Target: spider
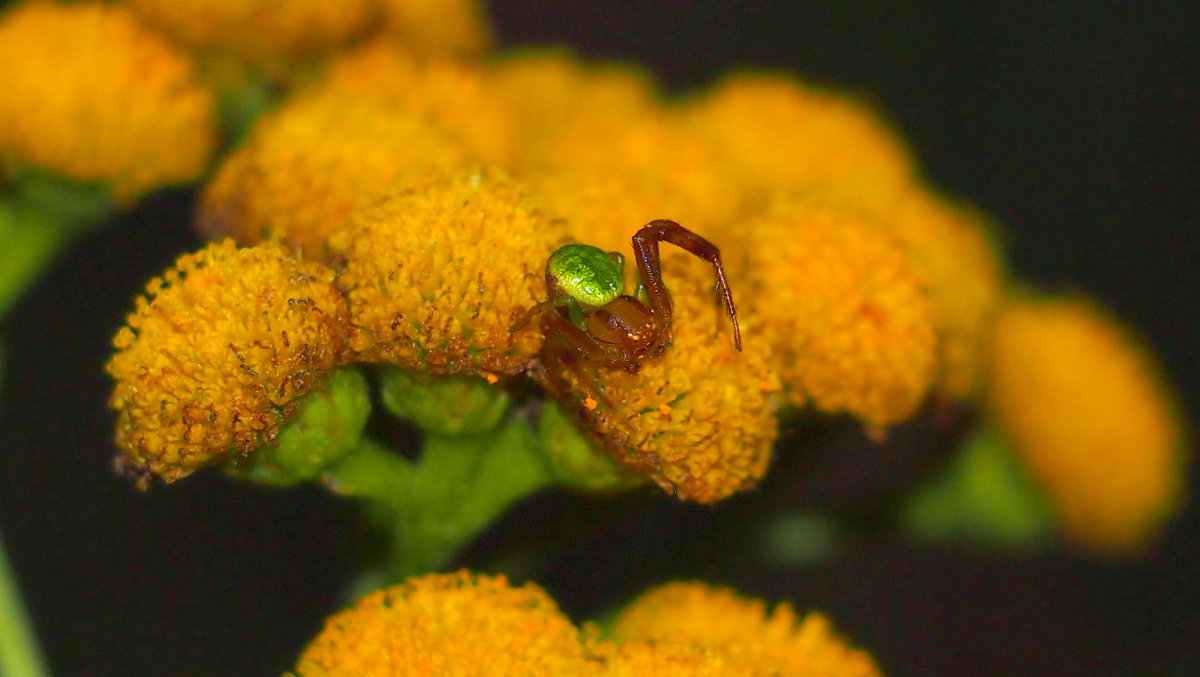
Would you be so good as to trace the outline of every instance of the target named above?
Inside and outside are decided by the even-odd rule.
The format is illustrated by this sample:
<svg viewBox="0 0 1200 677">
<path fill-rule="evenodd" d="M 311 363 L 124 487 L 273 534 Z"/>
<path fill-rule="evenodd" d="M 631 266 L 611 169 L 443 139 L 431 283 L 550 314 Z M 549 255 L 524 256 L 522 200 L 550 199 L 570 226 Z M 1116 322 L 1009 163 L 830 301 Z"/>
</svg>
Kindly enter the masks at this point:
<svg viewBox="0 0 1200 677">
<path fill-rule="evenodd" d="M 541 367 L 533 375 L 547 390 L 558 390 L 562 384 L 561 369 L 568 369 L 587 385 L 596 400 L 607 401 L 597 387 L 579 372 L 581 361 L 637 374 L 643 362 L 661 356 L 671 344 L 672 300 L 662 278 L 659 244 L 665 240 L 712 264 L 716 275 L 716 285 L 733 326 L 735 349 L 742 350 L 736 311 L 718 248 L 706 239 L 671 220 L 657 219 L 642 227 L 631 239 L 641 279 L 634 296 L 624 294 L 624 257 L 618 252 L 607 252 L 589 245 L 569 244 L 553 252 L 548 261 L 546 271 L 548 300 L 532 307 L 518 324 L 519 329 L 538 317 L 545 340 L 541 355 Z"/>
</svg>

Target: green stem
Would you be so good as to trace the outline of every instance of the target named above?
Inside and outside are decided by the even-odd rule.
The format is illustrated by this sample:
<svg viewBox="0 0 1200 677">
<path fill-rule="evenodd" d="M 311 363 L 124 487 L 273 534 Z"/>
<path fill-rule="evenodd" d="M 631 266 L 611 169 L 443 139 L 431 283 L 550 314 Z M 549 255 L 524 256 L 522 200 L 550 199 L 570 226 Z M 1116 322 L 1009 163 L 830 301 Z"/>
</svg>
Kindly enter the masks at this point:
<svg viewBox="0 0 1200 677">
<path fill-rule="evenodd" d="M 76 183 L 43 174 L 26 174 L 15 180 L 8 191 L 0 195 L 0 318 L 4 315 L 27 287 L 54 257 L 80 233 L 111 214 L 113 204 L 107 190 L 103 186 Z"/>
<path fill-rule="evenodd" d="M 47 224 L 37 223 L 24 212 L 20 212 L 6 204 L 0 204 L 0 272 L 0 317 L 4 314 L 37 275 L 70 239 L 69 234 L 63 229 Z"/>
<path fill-rule="evenodd" d="M 18 586 L 7 559 L 2 538 L 0 538 L 0 675 L 7 677 L 40 677 L 48 674 L 43 657 L 24 606 L 21 600 Z"/>
<path fill-rule="evenodd" d="M 324 480 L 335 492 L 367 499 L 379 517 L 388 521 L 393 539 L 388 578 L 395 580 L 445 567 L 460 550 L 515 502 L 548 485 L 552 479 L 535 451 L 532 432 L 525 421 L 515 417 L 488 434 L 453 436 L 427 434 L 420 462 L 412 463 L 376 444 L 368 442 L 330 468 Z"/>
</svg>

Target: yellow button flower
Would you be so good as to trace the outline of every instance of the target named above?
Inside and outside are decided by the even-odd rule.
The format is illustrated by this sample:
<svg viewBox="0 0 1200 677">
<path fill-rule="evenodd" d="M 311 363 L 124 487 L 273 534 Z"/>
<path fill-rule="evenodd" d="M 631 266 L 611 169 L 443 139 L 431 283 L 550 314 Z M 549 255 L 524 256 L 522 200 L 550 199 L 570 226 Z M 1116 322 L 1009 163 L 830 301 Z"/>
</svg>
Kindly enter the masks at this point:
<svg viewBox="0 0 1200 677">
<path fill-rule="evenodd" d="M 423 180 L 430 171 L 469 167 L 471 155 L 456 139 L 416 113 L 395 110 L 375 101 L 348 97 L 328 89 L 319 89 L 291 100 L 261 120 L 248 140 L 226 160 L 202 197 L 198 221 L 200 229 L 212 237 L 232 236 L 242 243 L 255 243 L 273 236 L 303 248 L 307 257 L 323 257 L 329 236 L 353 217 L 360 207 L 378 201 L 399 179 Z"/>
<path fill-rule="evenodd" d="M 550 219 L 530 205 L 521 186 L 496 170 L 461 173 L 401 189 L 333 235 L 331 251 L 346 262 L 338 282 L 349 299 L 355 329 L 352 347 L 363 360 L 391 362 L 401 368 L 436 373 L 515 373 L 524 369 L 540 348 L 540 334 L 528 330 L 514 336 L 514 328 L 529 308 L 546 298 L 544 271 L 549 254 L 567 238 L 561 223 Z"/>
<path fill-rule="evenodd" d="M 777 432 L 775 395 L 780 388 L 769 346 L 753 322 L 743 322 L 744 352 L 735 351 L 725 311 L 713 294 L 712 266 L 669 249 L 664 250 L 664 279 L 673 301 L 673 343 L 661 357 L 643 363 L 637 375 L 617 369 L 600 369 L 581 361 L 580 373 L 591 382 L 583 383 L 578 374 L 563 373 L 570 390 L 563 397 L 565 407 L 577 411 L 588 433 L 617 460 L 649 476 L 665 490 L 683 499 L 709 504 L 755 486 L 768 469 Z M 591 395 L 600 388 L 606 401 L 597 401 Z M 737 286 L 732 289 L 736 300 L 741 299 Z"/>
<path fill-rule="evenodd" d="M 1125 328 L 1091 302 L 1076 298 L 1019 298 L 1006 305 L 996 327 L 991 365 L 990 409 L 998 425 L 1012 440 L 1014 450 L 1046 492 L 1063 525 L 1066 537 L 1081 546 L 1101 553 L 1118 554 L 1134 551 L 1152 539 L 1181 502 L 1185 482 L 1183 436 L 1174 400 L 1151 358 Z"/>
<path fill-rule="evenodd" d="M 320 85 L 341 93 L 347 98 L 363 98 L 375 100 L 393 108 L 426 118 L 458 138 L 472 151 L 491 163 L 508 167 L 515 153 L 516 139 L 515 122 L 508 106 L 493 94 L 486 70 L 480 65 L 459 61 L 416 58 L 401 44 L 388 40 L 378 40 L 346 53 L 331 62 Z"/>
<path fill-rule="evenodd" d="M 162 277 L 153 279 L 113 342 L 118 350 L 106 367 L 117 382 L 109 404 L 118 412 L 117 443 L 124 454 L 120 464 L 146 482 L 151 474 L 172 482 L 235 451 L 244 455 L 274 439 L 299 402 L 337 362 L 344 346 L 347 316 L 343 299 L 332 284 L 333 272 L 320 264 L 298 260 L 276 242 L 240 250 L 229 240 L 181 257 Z"/>
<path fill-rule="evenodd" d="M 270 65 L 291 60 L 341 44 L 370 28 L 378 10 L 375 0 L 290 0 L 286 2 L 275 0 L 124 0 L 126 4 L 146 21 L 183 43 L 202 51 L 227 52 L 257 65 Z"/>
<path fill-rule="evenodd" d="M 503 103 L 520 123 L 516 128 L 517 144 L 511 167 L 520 172 L 544 169 L 549 156 L 571 152 L 555 150 L 558 145 L 579 143 L 593 145 L 602 142 L 604 134 L 618 130 L 628 121 L 652 115 L 659 106 L 657 84 L 646 71 L 622 64 L 606 63 L 588 64 L 566 50 L 534 49 L 511 54 L 495 63 L 489 78 L 495 98 Z"/>
<path fill-rule="evenodd" d="M 485 6 L 480 0 L 382 0 L 382 7 L 388 31 L 400 42 L 416 53 L 432 55 L 451 54 L 475 55 L 486 51 L 491 47 L 493 40 Z"/>
<path fill-rule="evenodd" d="M 902 247 L 877 226 L 847 210 L 835 209 L 801 195 L 781 195 L 760 214 L 745 221 L 744 260 L 741 264 L 751 282 L 738 303 L 748 317 L 760 319 L 764 331 L 760 340 L 770 344 L 790 403 L 800 406 L 807 402 L 823 412 L 847 412 L 876 429 L 905 420 L 917 410 L 934 379 L 937 343 L 932 322 L 932 307 L 915 269 Z M 733 251 L 727 260 L 738 266 Z"/>
<path fill-rule="evenodd" d="M 732 177 L 758 189 L 794 188 L 814 184 L 848 181 L 885 182 L 907 181 L 914 172 L 911 155 L 897 134 L 865 105 L 846 96 L 809 86 L 783 74 L 746 72 L 731 75 L 690 103 L 686 118 L 716 144 Z"/>
<path fill-rule="evenodd" d="M 703 646 L 692 643 L 653 641 L 619 644 L 611 642 L 597 642 L 589 646 L 589 658 L 592 663 L 592 669 L 589 673 L 601 677 L 756 677 L 782 674 L 775 670 L 747 661 L 743 655 L 728 646 Z"/>
<path fill-rule="evenodd" d="M 938 338 L 938 391 L 952 398 L 974 398 L 979 394 L 985 363 L 985 341 L 998 308 L 1006 275 L 1001 252 L 984 217 L 969 207 L 941 198 L 919 185 L 860 185 L 823 186 L 808 193 L 814 201 L 827 203 L 831 208 L 858 213 L 890 234 L 907 254 L 929 295 L 932 306 L 932 319 Z"/>
<path fill-rule="evenodd" d="M 295 677 L 325 677 L 374 675 L 381 677 L 438 675 L 447 677 L 492 676 L 536 677 L 584 674 L 585 660 L 579 633 L 544 591 L 532 584 L 513 588 L 505 578 L 460 573 L 427 575 L 388 589 L 368 594 L 352 608 L 329 618 L 322 633 L 310 643 L 297 662 Z"/>
<path fill-rule="evenodd" d="M 763 601 L 741 597 L 730 589 L 709 587 L 705 584 L 678 582 L 650 590 L 634 601 L 619 614 L 612 627 L 612 638 L 620 643 L 648 642 L 687 643 L 703 647 L 724 648 L 732 654 L 734 664 L 755 666 L 763 674 L 811 677 L 864 677 L 882 674 L 868 653 L 851 646 L 835 634 L 827 618 L 815 611 L 800 619 L 788 603 L 780 603 L 769 613 Z"/>
<path fill-rule="evenodd" d="M 20 5 L 0 18 L 0 63 L 4 63 L 4 82 L 0 89 L 0 168 L 10 172 L 27 167 L 41 168 L 75 180 L 107 184 L 119 201 L 128 202 L 158 186 L 191 180 L 203 171 L 215 144 L 215 106 L 212 95 L 199 84 L 193 63 L 164 40 L 138 24 L 125 9 L 90 1 L 66 5 L 34 0 Z"/>
</svg>

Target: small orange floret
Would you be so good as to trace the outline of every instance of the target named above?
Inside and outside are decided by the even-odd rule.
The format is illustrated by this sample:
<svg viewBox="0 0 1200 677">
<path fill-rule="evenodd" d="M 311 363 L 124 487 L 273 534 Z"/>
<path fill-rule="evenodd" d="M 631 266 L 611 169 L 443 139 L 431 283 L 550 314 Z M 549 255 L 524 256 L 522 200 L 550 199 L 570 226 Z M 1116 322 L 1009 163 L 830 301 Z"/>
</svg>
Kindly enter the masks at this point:
<svg viewBox="0 0 1200 677">
<path fill-rule="evenodd" d="M 849 210 L 835 209 L 799 195 L 781 195 L 765 211 L 745 222 L 746 237 L 740 246 L 750 283 L 738 303 L 748 318 L 757 318 L 764 328 L 761 339 L 772 346 L 786 395 L 794 405 L 810 404 L 823 412 L 845 412 L 876 428 L 900 422 L 914 414 L 934 381 L 937 345 L 932 306 L 917 271 L 899 244 L 880 228 Z"/>
<path fill-rule="evenodd" d="M 1005 306 L 995 329 L 989 388 L 990 409 L 998 425 L 1012 440 L 1013 448 L 1045 492 L 1062 523 L 1066 536 L 1078 545 L 1101 553 L 1118 555 L 1138 551 L 1157 535 L 1182 501 L 1186 481 L 1183 433 L 1174 397 L 1151 357 L 1124 326 L 1091 302 L 1074 298 L 1016 298 Z"/>
<path fill-rule="evenodd" d="M 126 4 L 148 22 L 183 43 L 206 52 L 228 52 L 255 65 L 266 66 L 284 63 L 343 44 L 368 29 L 377 12 L 376 0 L 289 0 L 283 3 L 276 0 L 124 0 Z"/>
<path fill-rule="evenodd" d="M 301 261 L 276 242 L 238 250 L 230 240 L 181 257 L 162 277 L 153 279 L 113 342 L 118 350 L 106 366 L 116 383 L 109 405 L 118 412 L 117 443 L 124 454 L 121 465 L 142 476 L 156 475 L 170 482 L 223 458 L 229 451 L 245 454 L 274 439 L 301 399 L 336 365 L 344 345 L 348 314 L 343 300 L 333 285 L 333 271 L 317 263 Z"/>
<path fill-rule="evenodd" d="M 159 186 L 192 180 L 203 171 L 214 148 L 216 133 L 215 104 L 212 94 L 201 86 L 193 63 L 166 41 L 136 22 L 126 9 L 95 2 L 60 4 L 37 0 L 22 4 L 0 17 L 0 63 L 5 64 L 0 96 L 0 170 L 9 171 L 30 167 L 46 170 L 80 181 L 104 183 L 120 201 L 128 202 Z"/>
<path fill-rule="evenodd" d="M 295 671 L 296 677 L 329 677 L 370 675 L 393 676 L 444 675 L 448 676 L 553 677 L 584 674 L 585 658 L 578 631 L 543 590 L 532 584 L 513 588 L 504 577 L 491 577 L 460 572 L 452 574 L 430 574 L 365 596 L 355 606 L 328 619 L 323 630 L 300 655 Z"/>
<path fill-rule="evenodd" d="M 853 647 L 835 634 L 827 618 L 816 611 L 800 618 L 788 603 L 782 603 L 769 612 L 763 601 L 739 596 L 736 592 L 699 583 L 678 582 L 647 591 L 623 610 L 612 625 L 611 634 L 618 643 L 653 642 L 657 644 L 686 644 L 725 650 L 732 664 L 757 668 L 755 673 L 807 677 L 870 677 L 882 674 L 869 654 Z"/>
<path fill-rule="evenodd" d="M 405 369 L 440 373 L 480 373 L 513 374 L 522 370 L 540 349 L 541 337 L 535 327 L 513 334 L 528 309 L 546 299 L 544 269 L 551 252 L 566 239 L 562 226 L 532 207 L 520 185 L 496 171 L 466 172 L 403 189 L 363 213 L 331 240 L 330 249 L 345 265 L 338 282 L 349 298 L 355 332 L 351 348 L 365 361 L 386 361 Z"/>
</svg>

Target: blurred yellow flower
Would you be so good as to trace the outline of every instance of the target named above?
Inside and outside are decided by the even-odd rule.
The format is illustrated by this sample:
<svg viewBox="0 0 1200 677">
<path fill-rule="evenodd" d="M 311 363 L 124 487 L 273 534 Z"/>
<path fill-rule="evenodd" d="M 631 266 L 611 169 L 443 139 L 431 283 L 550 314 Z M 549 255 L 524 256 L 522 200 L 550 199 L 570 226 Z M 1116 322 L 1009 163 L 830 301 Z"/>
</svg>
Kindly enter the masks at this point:
<svg viewBox="0 0 1200 677">
<path fill-rule="evenodd" d="M 433 55 L 450 54 L 476 55 L 485 52 L 492 46 L 493 38 L 484 3 L 479 0 L 381 0 L 386 29 L 400 42 L 416 53 Z"/>
<path fill-rule="evenodd" d="M 593 623 L 582 634 L 559 610 L 553 600 L 535 583 L 513 588 L 505 578 L 460 572 L 448 574 L 428 574 L 367 595 L 351 608 L 328 618 L 322 631 L 300 655 L 293 677 L 377 676 L 388 677 L 427 675 L 462 677 L 490 675 L 624 677 L 651 675 L 669 677 L 707 677 L 777 675 L 781 677 L 868 677 L 881 674 L 868 654 L 851 647 L 833 633 L 824 617 L 815 612 L 800 620 L 785 603 L 768 616 L 761 601 L 737 597 L 732 591 L 685 583 L 673 584 L 648 592 L 618 617 L 614 632 L 617 641 L 601 640 Z"/>
<path fill-rule="evenodd" d="M 1081 547 L 1112 555 L 1136 551 L 1155 536 L 1182 501 L 1185 479 L 1184 437 L 1174 398 L 1151 357 L 1125 327 L 1088 300 L 1068 297 L 1039 298 L 1019 296 L 1012 299 L 1004 308 L 996 326 L 991 361 L 989 404 L 994 420 L 1011 439 L 1015 452 L 1046 493 L 1064 528 L 1066 537 Z"/>
<path fill-rule="evenodd" d="M 759 340 L 771 346 L 789 402 L 800 407 L 807 403 L 826 413 L 847 412 L 875 429 L 896 423 L 913 415 L 923 400 L 935 377 L 937 343 L 932 320 L 933 309 L 915 267 L 897 241 L 854 211 L 835 208 L 800 194 L 779 194 L 766 209 L 742 223 L 745 234 L 739 246 L 743 259 L 731 248 L 726 259 L 735 270 L 743 270 L 750 284 L 743 287 L 738 304 L 748 318 L 756 318 L 763 328 Z"/>
<path fill-rule="evenodd" d="M 371 99 L 392 108 L 424 118 L 458 138 L 470 150 L 489 162 L 509 167 L 516 148 L 515 122 L 508 106 L 493 93 L 486 69 L 478 64 L 453 60 L 423 59 L 412 55 L 403 45 L 391 40 L 377 40 L 341 55 L 332 61 L 318 84 L 347 98 Z"/>
<path fill-rule="evenodd" d="M 985 218 L 970 207 L 944 199 L 919 185 L 880 184 L 864 185 L 825 185 L 805 193 L 809 198 L 835 209 L 859 214 L 891 235 L 908 256 L 930 298 L 933 324 L 938 338 L 938 391 L 955 398 L 973 398 L 979 395 L 985 363 L 985 343 L 1000 302 L 1006 275 L 1002 253 Z"/>
<path fill-rule="evenodd" d="M 227 52 L 258 66 L 273 66 L 340 45 L 367 31 L 373 24 L 378 12 L 377 0 L 340 0 L 336 2 L 321 0 L 290 0 L 286 2 L 275 0 L 123 0 L 127 5 L 148 23 L 160 29 L 182 43 L 205 52 Z"/>
<path fill-rule="evenodd" d="M 692 643 L 652 641 L 621 644 L 610 642 L 596 642 L 589 645 L 590 674 L 602 677 L 760 677 L 766 675 L 779 675 L 778 671 L 748 662 L 736 651 L 726 646 L 704 646 Z"/>
<path fill-rule="evenodd" d="M 604 142 L 605 136 L 621 128 L 629 121 L 654 115 L 660 104 L 657 84 L 648 72 L 629 65 L 604 62 L 595 64 L 587 63 L 567 50 L 527 49 L 506 56 L 495 63 L 489 75 L 493 97 L 504 104 L 519 123 L 515 128 L 517 144 L 511 165 L 518 172 L 542 170 L 557 156 L 571 151 L 557 149 L 561 145 L 581 144 L 591 146 Z"/>
<path fill-rule="evenodd" d="M 416 113 L 396 110 L 376 101 L 349 97 L 328 89 L 318 89 L 295 98 L 261 119 L 246 142 L 226 159 L 202 197 L 198 218 L 199 229 L 214 238 L 230 236 L 242 243 L 255 243 L 274 236 L 303 248 L 307 257 L 323 257 L 328 239 L 335 230 L 344 227 L 359 209 L 378 200 L 399 180 L 425 180 L 432 170 L 466 168 L 473 157 L 456 139 Z"/>
<path fill-rule="evenodd" d="M 792 189 L 817 184 L 840 182 L 907 182 L 914 173 L 913 158 L 899 136 L 867 106 L 845 95 L 825 91 L 780 73 L 743 72 L 730 75 L 689 103 L 683 117 L 717 146 L 720 164 L 726 166 L 731 178 L 754 190 Z"/>
<path fill-rule="evenodd" d="M 668 249 L 664 253 L 664 279 L 673 299 L 673 343 L 661 357 L 643 363 L 637 375 L 618 369 L 602 369 L 581 361 L 579 374 L 563 372 L 569 392 L 561 394 L 565 408 L 576 411 L 588 433 L 617 460 L 649 476 L 666 491 L 686 500 L 709 504 L 755 486 L 767 471 L 778 430 L 775 416 L 779 386 L 769 344 L 761 338 L 754 322 L 743 323 L 744 352 L 735 351 L 725 311 L 713 293 L 712 266 Z M 595 401 L 591 394 L 599 388 L 607 401 Z M 592 383 L 580 382 L 581 373 Z"/>
<path fill-rule="evenodd" d="M 431 574 L 367 595 L 352 608 L 329 618 L 323 631 L 307 647 L 297 662 L 296 677 L 378 676 L 387 677 L 439 675 L 447 677 L 488 676 L 552 676 L 584 674 L 584 649 L 576 629 L 547 594 L 533 583 L 513 588 L 505 578 L 460 573 Z"/>
<path fill-rule="evenodd" d="M 90 1 L 64 5 L 37 0 L 17 6 L 0 18 L 0 63 L 6 64 L 0 95 L 0 167 L 8 173 L 28 167 L 43 169 L 76 180 L 108 185 L 118 200 L 126 203 L 159 186 L 191 180 L 203 172 L 215 144 L 215 106 L 212 94 L 200 85 L 193 63 L 156 34 L 138 24 L 125 9 Z"/>
<path fill-rule="evenodd" d="M 234 451 L 244 455 L 274 439 L 299 402 L 337 362 L 344 347 L 347 317 L 344 301 L 333 285 L 333 271 L 319 264 L 295 259 L 288 249 L 274 242 L 239 250 L 230 239 L 183 256 L 159 278 L 153 279 L 113 341 L 117 351 L 105 368 L 117 380 L 109 405 L 118 412 L 117 443 L 124 455 L 119 464 L 145 481 L 153 474 L 171 482 Z"/>
<path fill-rule="evenodd" d="M 523 370 L 540 349 L 541 337 L 536 331 L 513 332 L 528 309 L 546 298 L 544 271 L 549 254 L 567 239 L 561 223 L 550 219 L 529 204 L 522 186 L 495 170 L 478 170 L 402 188 L 334 234 L 329 249 L 345 263 L 338 282 L 349 300 L 354 328 L 351 348 L 365 361 L 386 361 L 405 369 L 438 373 L 515 373 Z"/>
<path fill-rule="evenodd" d="M 786 601 L 768 612 L 764 601 L 742 597 L 732 590 L 695 583 L 677 582 L 650 590 L 635 600 L 620 613 L 612 625 L 611 633 L 614 640 L 623 644 L 638 642 L 681 643 L 704 647 L 723 648 L 731 654 L 730 663 L 758 668 L 754 674 L 772 674 L 802 677 L 863 677 L 882 674 L 870 655 L 851 646 L 835 634 L 828 620 L 817 611 L 800 618 Z"/>
</svg>

